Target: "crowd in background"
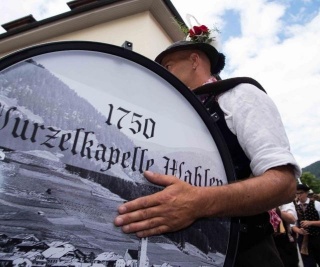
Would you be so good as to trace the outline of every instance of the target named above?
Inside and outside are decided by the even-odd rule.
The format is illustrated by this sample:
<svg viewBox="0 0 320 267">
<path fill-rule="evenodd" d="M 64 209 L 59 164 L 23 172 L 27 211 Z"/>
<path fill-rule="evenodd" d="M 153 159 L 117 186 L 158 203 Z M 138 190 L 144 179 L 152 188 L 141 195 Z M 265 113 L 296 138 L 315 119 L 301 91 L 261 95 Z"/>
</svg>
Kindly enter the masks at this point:
<svg viewBox="0 0 320 267">
<path fill-rule="evenodd" d="M 273 237 L 279 253 L 285 267 L 313 267 L 320 266 L 320 195 L 314 193 L 308 185 L 300 183 L 297 186 L 296 197 L 294 201 L 281 206 L 269 211 L 270 217 L 270 223 L 273 225 L 274 231 Z"/>
</svg>

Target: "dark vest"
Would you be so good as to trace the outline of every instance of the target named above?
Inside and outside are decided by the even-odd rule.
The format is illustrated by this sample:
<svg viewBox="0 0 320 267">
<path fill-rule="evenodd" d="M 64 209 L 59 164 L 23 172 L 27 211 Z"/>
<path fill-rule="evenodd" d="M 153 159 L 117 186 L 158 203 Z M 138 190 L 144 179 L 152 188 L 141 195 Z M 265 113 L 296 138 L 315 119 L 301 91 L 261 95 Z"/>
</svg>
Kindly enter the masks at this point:
<svg viewBox="0 0 320 267">
<path fill-rule="evenodd" d="M 217 101 L 217 96 L 224 92 L 234 88 L 236 86 L 243 83 L 247 83 L 255 85 L 256 87 L 265 92 L 262 86 L 258 82 L 251 78 L 245 77 L 240 77 L 238 78 L 233 78 L 210 83 L 197 88 L 193 91 L 203 103 L 211 116 L 214 120 L 222 134 L 231 156 L 237 180 L 242 180 L 248 178 L 252 172 L 250 168 L 250 161 L 245 154 L 238 141 L 236 135 L 233 134 L 228 127 L 225 120 L 224 114 Z M 245 216 L 240 218 L 240 237 L 239 250 L 248 248 L 269 234 L 273 233 L 273 229 L 270 223 L 270 217 L 267 211 L 253 216 Z"/>
<path fill-rule="evenodd" d="M 298 215 L 298 221 L 300 227 L 300 222 L 304 220 L 312 221 L 316 221 L 320 220 L 319 215 L 315 207 L 315 202 L 312 200 L 310 200 L 304 212 L 302 208 L 300 205 L 296 205 L 296 207 Z M 311 226 L 307 228 L 308 231 L 311 236 L 320 236 L 320 228 L 318 227 Z"/>
</svg>

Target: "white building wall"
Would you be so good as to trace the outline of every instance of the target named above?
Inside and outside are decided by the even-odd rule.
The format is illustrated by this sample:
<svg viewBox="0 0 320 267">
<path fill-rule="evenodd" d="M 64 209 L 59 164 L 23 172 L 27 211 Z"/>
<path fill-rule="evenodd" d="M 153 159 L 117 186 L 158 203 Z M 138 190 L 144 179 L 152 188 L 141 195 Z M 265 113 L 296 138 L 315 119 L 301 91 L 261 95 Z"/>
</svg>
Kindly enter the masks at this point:
<svg viewBox="0 0 320 267">
<path fill-rule="evenodd" d="M 53 38 L 41 39 L 41 32 L 37 33 L 29 34 L 29 36 L 17 36 L 13 38 L 14 40 L 6 40 L 7 44 L 3 42 L 3 47 L 0 43 L 0 57 L 26 47 L 33 46 L 40 43 L 44 43 L 60 41 L 88 41 L 101 42 L 121 46 L 125 41 L 129 41 L 133 43 L 133 51 L 134 51 L 153 60 L 160 52 L 172 43 L 169 37 L 148 10 L 144 12 L 100 24 L 66 34 L 63 34 Z M 6 51 L 5 45 L 12 49 Z M 63 23 L 67 22 L 61 22 L 61 27 L 63 27 Z M 39 37 L 37 38 L 32 37 L 32 35 Z"/>
</svg>

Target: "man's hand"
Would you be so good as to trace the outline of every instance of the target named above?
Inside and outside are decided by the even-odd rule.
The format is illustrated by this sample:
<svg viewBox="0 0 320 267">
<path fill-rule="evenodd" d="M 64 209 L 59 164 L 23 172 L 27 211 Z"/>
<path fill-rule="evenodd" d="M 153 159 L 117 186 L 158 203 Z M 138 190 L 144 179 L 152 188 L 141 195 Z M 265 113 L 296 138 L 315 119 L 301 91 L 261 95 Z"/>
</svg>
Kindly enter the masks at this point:
<svg viewBox="0 0 320 267">
<path fill-rule="evenodd" d="M 198 188 L 180 180 L 174 176 L 155 174 L 146 170 L 144 176 L 151 182 L 158 185 L 165 186 L 165 189 L 155 194 L 139 198 L 121 205 L 118 209 L 120 215 L 115 218 L 114 225 L 121 227 L 124 233 L 135 233 L 139 237 L 145 237 L 153 235 L 158 235 L 163 233 L 176 231 L 184 228 L 193 223 L 196 219 L 200 217 L 201 206 L 200 208 L 196 199 L 198 194 L 201 194 Z"/>
<path fill-rule="evenodd" d="M 135 233 L 139 237 L 144 237 L 176 231 L 185 228 L 190 225 L 198 218 L 213 217 L 225 217 L 248 216 L 256 214 L 291 201 L 297 188 L 292 166 L 288 165 L 272 168 L 268 170 L 260 176 L 230 184 L 219 186 L 197 187 L 184 182 L 173 176 L 154 174 L 148 171 L 144 173 L 145 177 L 151 182 L 165 187 L 162 191 L 149 196 L 139 198 L 124 204 L 118 208 L 119 215 L 115 219 L 114 224 L 122 228 L 123 232 L 128 233 Z"/>
<path fill-rule="evenodd" d="M 300 228 L 298 233 L 302 235 L 308 235 L 309 234 L 308 231 L 302 228 Z"/>
<path fill-rule="evenodd" d="M 301 227 L 306 228 L 310 226 L 311 226 L 311 222 L 309 221 L 301 221 Z"/>
</svg>

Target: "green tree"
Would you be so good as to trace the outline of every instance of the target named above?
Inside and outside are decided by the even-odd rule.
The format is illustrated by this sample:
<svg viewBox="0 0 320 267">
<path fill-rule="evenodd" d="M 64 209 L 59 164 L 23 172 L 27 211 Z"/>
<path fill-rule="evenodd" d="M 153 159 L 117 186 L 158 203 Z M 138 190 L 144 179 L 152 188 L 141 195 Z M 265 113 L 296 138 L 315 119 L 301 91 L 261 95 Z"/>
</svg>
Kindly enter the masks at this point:
<svg viewBox="0 0 320 267">
<path fill-rule="evenodd" d="M 317 177 L 313 174 L 309 172 L 303 172 L 301 178 L 300 178 L 302 183 L 306 184 L 312 189 L 314 193 L 320 193 L 320 180 L 316 178 Z"/>
</svg>

